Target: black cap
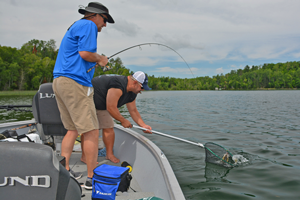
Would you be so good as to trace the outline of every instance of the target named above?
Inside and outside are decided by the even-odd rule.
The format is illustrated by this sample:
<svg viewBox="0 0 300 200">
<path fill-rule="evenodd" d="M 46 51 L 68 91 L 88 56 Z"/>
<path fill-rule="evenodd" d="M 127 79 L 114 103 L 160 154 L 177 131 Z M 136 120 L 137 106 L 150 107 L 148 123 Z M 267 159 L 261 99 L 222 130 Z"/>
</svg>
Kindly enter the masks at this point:
<svg viewBox="0 0 300 200">
<path fill-rule="evenodd" d="M 77 11 L 81 14 L 85 14 L 87 12 L 101 14 L 103 14 L 107 16 L 109 24 L 110 23 L 114 23 L 114 21 L 110 14 L 109 15 L 109 10 L 102 4 L 98 2 L 90 2 L 87 7 L 83 8 L 81 8 Z"/>
</svg>

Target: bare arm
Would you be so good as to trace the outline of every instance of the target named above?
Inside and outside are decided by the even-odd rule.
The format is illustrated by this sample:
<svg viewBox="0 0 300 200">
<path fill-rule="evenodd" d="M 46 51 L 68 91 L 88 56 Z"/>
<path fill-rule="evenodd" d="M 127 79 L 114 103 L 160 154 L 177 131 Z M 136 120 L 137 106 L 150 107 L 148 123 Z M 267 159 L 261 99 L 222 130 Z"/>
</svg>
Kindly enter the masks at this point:
<svg viewBox="0 0 300 200">
<path fill-rule="evenodd" d="M 108 90 L 106 102 L 107 110 L 113 118 L 121 122 L 122 126 L 125 128 L 131 128 L 132 126 L 130 122 L 122 116 L 117 107 L 118 102 L 123 93 L 121 89 L 112 88 Z"/>
<path fill-rule="evenodd" d="M 101 66 L 106 66 L 108 62 L 108 58 L 106 56 L 100 55 L 99 54 L 86 51 L 79 51 L 79 53 L 82 59 L 86 60 L 84 61 L 92 62 L 96 62 Z"/>
<path fill-rule="evenodd" d="M 140 114 L 137 109 L 136 104 L 136 100 L 133 100 L 135 101 L 126 104 L 128 110 L 133 120 L 140 126 L 149 130 L 152 130 L 151 126 L 148 125 L 144 123 L 144 121 L 142 119 Z M 151 133 L 151 131 L 143 131 L 146 133 Z"/>
</svg>

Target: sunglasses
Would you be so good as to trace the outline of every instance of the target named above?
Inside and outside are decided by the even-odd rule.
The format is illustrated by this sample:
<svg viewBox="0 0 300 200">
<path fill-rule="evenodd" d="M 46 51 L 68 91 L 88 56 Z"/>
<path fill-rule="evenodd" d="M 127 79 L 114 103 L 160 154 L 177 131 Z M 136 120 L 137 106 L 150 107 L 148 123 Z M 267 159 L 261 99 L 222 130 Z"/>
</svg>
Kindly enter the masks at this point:
<svg viewBox="0 0 300 200">
<path fill-rule="evenodd" d="M 138 82 L 141 87 L 141 89 L 144 89 L 141 83 Z"/>
<path fill-rule="evenodd" d="M 142 84 L 141 83 L 131 76 L 131 79 L 135 81 L 137 81 L 138 84 L 140 85 L 141 89 L 144 89 Z"/>
<path fill-rule="evenodd" d="M 103 16 L 100 14 L 99 14 L 103 19 L 105 24 L 106 22 L 107 24 L 108 19 Z"/>
</svg>

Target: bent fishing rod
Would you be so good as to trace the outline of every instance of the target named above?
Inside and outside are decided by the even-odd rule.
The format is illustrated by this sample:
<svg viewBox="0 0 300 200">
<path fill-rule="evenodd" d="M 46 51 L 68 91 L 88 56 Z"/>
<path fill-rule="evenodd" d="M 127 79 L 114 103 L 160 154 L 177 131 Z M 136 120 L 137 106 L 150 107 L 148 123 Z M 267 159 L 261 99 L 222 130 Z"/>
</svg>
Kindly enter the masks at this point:
<svg viewBox="0 0 300 200">
<path fill-rule="evenodd" d="M 166 45 L 158 43 L 143 43 L 141 44 L 135 45 L 122 50 L 116 53 L 109 57 L 108 58 L 107 56 L 108 60 L 117 55 L 123 52 L 133 48 L 140 47 L 141 49 L 141 46 L 148 45 L 150 46 L 153 45 L 163 46 L 170 49 L 176 53 L 177 53 L 185 63 L 194 77 L 195 79 L 195 77 L 191 69 L 183 57 L 176 51 L 172 48 Z M 98 62 L 96 65 L 91 68 L 87 70 L 87 73 L 91 71 L 93 69 L 99 66 Z"/>
</svg>

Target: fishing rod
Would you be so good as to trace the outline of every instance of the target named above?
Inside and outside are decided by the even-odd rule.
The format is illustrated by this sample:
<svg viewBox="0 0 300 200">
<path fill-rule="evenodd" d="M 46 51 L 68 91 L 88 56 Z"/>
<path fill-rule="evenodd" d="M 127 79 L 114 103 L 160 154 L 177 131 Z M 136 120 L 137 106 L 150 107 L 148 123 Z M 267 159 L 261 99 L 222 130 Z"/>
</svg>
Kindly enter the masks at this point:
<svg viewBox="0 0 300 200">
<path fill-rule="evenodd" d="M 31 105 L 0 105 L 0 109 L 4 109 L 9 110 L 19 111 L 32 112 L 31 110 L 21 109 L 19 108 L 28 107 L 26 108 L 30 108 L 33 106 Z"/>
<path fill-rule="evenodd" d="M 141 44 L 135 45 L 122 50 L 114 54 L 109 57 L 108 58 L 107 56 L 108 60 L 117 55 L 123 52 L 133 48 L 140 47 L 141 49 L 141 46 L 148 45 L 150 46 L 153 45 L 163 46 L 170 49 L 179 55 L 181 58 L 185 63 L 194 77 L 195 79 L 195 77 L 191 69 L 185 60 L 177 51 L 170 47 L 166 45 L 158 43 L 143 43 Z M 91 71 L 93 69 L 99 66 L 98 62 L 96 65 L 91 68 L 87 70 L 87 73 Z M 106 68 L 108 68 L 107 66 Z"/>
<path fill-rule="evenodd" d="M 8 108 L 21 107 L 32 107 L 32 105 L 0 105 L 1 108 Z"/>
</svg>

